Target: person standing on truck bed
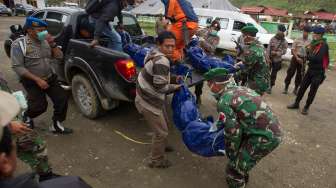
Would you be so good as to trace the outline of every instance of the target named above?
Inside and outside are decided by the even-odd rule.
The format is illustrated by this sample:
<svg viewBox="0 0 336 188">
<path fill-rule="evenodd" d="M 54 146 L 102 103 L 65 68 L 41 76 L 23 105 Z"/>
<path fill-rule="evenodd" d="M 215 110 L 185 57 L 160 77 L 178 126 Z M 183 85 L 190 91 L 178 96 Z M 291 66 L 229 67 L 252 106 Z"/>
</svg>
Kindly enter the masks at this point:
<svg viewBox="0 0 336 188">
<path fill-rule="evenodd" d="M 292 79 L 296 72 L 295 83 L 295 87 L 293 91 L 294 94 L 296 95 L 301 82 L 304 74 L 305 72 L 305 68 L 307 56 L 306 47 L 310 44 L 309 35 L 310 31 L 311 33 L 311 29 L 309 26 L 305 26 L 303 31 L 303 35 L 302 38 L 299 38 L 295 40 L 293 45 L 292 50 L 293 57 L 292 57 L 290 65 L 287 71 L 287 75 L 285 79 L 285 87 L 283 93 L 284 94 L 288 94 L 288 90 L 290 83 Z"/>
<path fill-rule="evenodd" d="M 186 0 L 161 0 L 165 7 L 165 17 L 171 21 L 171 25 L 168 28 L 168 30 L 175 34 L 176 40 L 176 48 L 173 55 L 172 60 L 175 61 L 182 61 L 184 54 L 183 50 L 197 30 L 198 28 L 198 17 L 194 11 L 192 4 Z"/>
<path fill-rule="evenodd" d="M 278 27 L 278 33 L 271 39 L 267 49 L 267 54 L 271 62 L 271 77 L 270 88 L 267 93 L 271 94 L 272 92 L 272 88 L 275 84 L 275 83 L 277 76 L 278 71 L 281 70 L 282 64 L 282 55 L 286 54 L 288 46 L 288 44 L 285 38 L 286 27 L 284 25 L 280 24 Z"/>
<path fill-rule="evenodd" d="M 218 36 L 218 32 L 222 29 L 218 20 L 214 20 L 209 27 L 197 30 L 196 36 L 199 38 L 199 44 L 200 46 L 204 51 L 207 55 L 214 56 L 215 54 L 216 49 L 220 41 L 220 37 Z M 201 82 L 195 86 L 195 90 L 196 100 L 197 105 L 200 105 L 201 103 L 202 89 L 204 84 Z"/>
<path fill-rule="evenodd" d="M 136 89 L 137 89 L 135 102 L 138 112 L 142 114 L 154 133 L 153 135 L 150 161 L 147 165 L 151 168 L 168 168 L 172 163 L 165 158 L 165 151 L 171 148 L 167 147 L 168 125 L 168 118 L 166 106 L 167 99 L 166 95 L 179 89 L 182 86 L 175 84 L 171 84 L 170 65 L 170 59 L 172 58 L 175 47 L 176 41 L 174 34 L 168 31 L 164 31 L 159 34 L 157 39 L 158 47 L 157 49 L 153 49 L 145 58 L 145 65 L 138 77 Z"/>
<path fill-rule="evenodd" d="M 330 60 L 329 59 L 329 47 L 326 41 L 323 37 L 324 33 L 326 32 L 325 28 L 320 26 L 316 26 L 313 30 L 313 40 L 307 48 L 308 69 L 302 81 L 296 98 L 294 103 L 288 106 L 288 109 L 298 109 L 300 102 L 309 86 L 310 86 L 310 91 L 305 105 L 302 111 L 302 115 L 307 115 L 309 110 L 310 105 L 312 104 L 317 92 L 320 85 L 322 84 L 326 77 L 325 72 L 329 65 Z"/>
<path fill-rule="evenodd" d="M 94 38 L 90 45 L 92 47 L 98 45 L 101 37 L 105 36 L 109 38 L 108 48 L 119 51 L 123 51 L 121 38 L 117 31 L 110 25 L 110 21 L 114 21 L 115 17 L 119 18 L 118 19 L 118 26 L 122 26 L 123 22 L 123 18 L 122 13 L 123 8 L 127 6 L 127 0 L 102 0 L 98 2 L 97 0 L 90 0 L 86 7 L 86 11 L 89 15 L 90 23 L 94 25 L 95 29 L 94 34 Z"/>
<path fill-rule="evenodd" d="M 46 97 L 47 94 L 51 99 L 54 105 L 53 123 L 49 130 L 56 134 L 70 134 L 74 131 L 71 129 L 63 127 L 61 123 L 65 120 L 68 106 L 68 95 L 58 82 L 57 77 L 52 68 L 51 63 L 52 60 L 63 60 L 63 54 L 61 50 L 54 41 L 54 39 L 47 31 L 47 23 L 36 18 L 28 17 L 26 20 L 25 27 L 27 31 L 27 35 L 14 41 L 12 45 L 11 53 L 12 67 L 13 69 L 19 77 L 21 82 L 27 93 L 28 103 L 28 108 L 24 115 L 24 122 L 28 124 L 30 128 L 34 128 L 33 118 L 37 117 L 46 111 L 48 103 Z"/>
</svg>

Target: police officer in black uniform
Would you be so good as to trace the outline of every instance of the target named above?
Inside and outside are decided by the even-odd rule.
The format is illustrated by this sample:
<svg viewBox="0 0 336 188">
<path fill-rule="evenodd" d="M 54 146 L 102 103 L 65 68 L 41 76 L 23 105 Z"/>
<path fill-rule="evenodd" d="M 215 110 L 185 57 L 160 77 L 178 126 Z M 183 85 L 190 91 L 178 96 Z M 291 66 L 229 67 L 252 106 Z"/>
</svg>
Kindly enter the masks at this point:
<svg viewBox="0 0 336 188">
<path fill-rule="evenodd" d="M 310 90 L 306 104 L 303 109 L 302 112 L 303 115 L 307 115 L 309 110 L 310 105 L 312 104 L 315 97 L 318 89 L 324 80 L 326 76 L 325 75 L 325 71 L 329 65 L 329 48 L 327 43 L 323 36 L 325 32 L 325 28 L 321 26 L 317 26 L 313 28 L 313 40 L 307 48 L 308 56 L 308 69 L 304 77 L 299 89 L 295 102 L 287 107 L 289 109 L 298 109 L 300 102 L 309 86 L 310 86 Z"/>
</svg>

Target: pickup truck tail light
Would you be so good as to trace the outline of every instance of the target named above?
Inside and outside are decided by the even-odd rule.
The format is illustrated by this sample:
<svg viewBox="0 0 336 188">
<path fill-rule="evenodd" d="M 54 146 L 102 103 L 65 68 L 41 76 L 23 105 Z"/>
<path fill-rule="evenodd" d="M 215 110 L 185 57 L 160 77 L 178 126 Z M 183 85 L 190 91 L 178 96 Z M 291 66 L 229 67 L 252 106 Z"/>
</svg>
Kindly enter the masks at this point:
<svg viewBox="0 0 336 188">
<path fill-rule="evenodd" d="M 119 60 L 115 63 L 115 67 L 118 73 L 126 80 L 130 82 L 135 81 L 136 77 L 136 68 L 135 64 L 132 60 L 128 59 L 122 59 L 124 60 Z"/>
</svg>

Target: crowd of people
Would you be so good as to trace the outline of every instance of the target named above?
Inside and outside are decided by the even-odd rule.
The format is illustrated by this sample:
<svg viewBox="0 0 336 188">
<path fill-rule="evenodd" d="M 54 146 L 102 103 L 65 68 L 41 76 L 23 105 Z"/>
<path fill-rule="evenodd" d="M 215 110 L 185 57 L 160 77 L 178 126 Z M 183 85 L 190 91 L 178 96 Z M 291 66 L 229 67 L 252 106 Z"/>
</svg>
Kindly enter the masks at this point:
<svg viewBox="0 0 336 188">
<path fill-rule="evenodd" d="M 282 66 L 282 56 L 286 53 L 288 46 L 285 36 L 286 29 L 284 25 L 279 25 L 278 32 L 271 40 L 266 50 L 256 37 L 258 29 L 250 24 L 241 29 L 242 35 L 238 38 L 236 68 L 243 64 L 245 68 L 232 75 L 224 68 L 215 68 L 204 74 L 209 89 L 218 102 L 217 107 L 220 118 L 216 121 L 216 125 L 224 129 L 226 155 L 229 161 L 227 167 L 227 182 L 230 188 L 245 187 L 249 180 L 249 171 L 263 158 L 280 145 L 282 136 L 281 125 L 275 114 L 262 97 L 267 93 L 271 94 L 279 71 Z M 63 53 L 47 30 L 47 23 L 36 18 L 28 17 L 25 24 L 26 36 L 18 39 L 12 45 L 11 54 L 12 68 L 18 76 L 21 83 L 27 94 L 28 107 L 21 115 L 17 102 L 9 95 L 11 91 L 4 79 L 0 78 L 1 83 L 0 102 L 0 186 L 6 188 L 18 184 L 22 179 L 13 177 L 16 165 L 16 152 L 21 160 L 29 164 L 37 174 L 40 182 L 60 177 L 53 172 L 47 156 L 45 142 L 34 129 L 34 119 L 44 113 L 47 108 L 47 96 L 52 100 L 54 109 L 50 130 L 55 134 L 72 134 L 73 130 L 62 125 L 66 118 L 68 103 L 68 96 L 66 92 L 60 85 L 50 63 L 54 59 L 59 60 L 63 58 Z M 186 0 L 161 0 L 165 7 L 165 15 L 159 22 L 157 29 L 158 34 L 156 47 L 147 54 L 144 65 L 137 78 L 135 104 L 138 112 L 142 114 L 153 132 L 152 147 L 148 167 L 153 168 L 168 168 L 173 164 L 166 157 L 165 152 L 174 151 L 167 143 L 168 131 L 167 95 L 178 91 L 181 87 L 182 76 L 172 76 L 170 70 L 172 65 L 184 62 L 184 49 L 194 35 L 199 38 L 199 46 L 210 56 L 215 56 L 215 51 L 220 40 L 218 33 L 221 29 L 219 20 L 214 20 L 208 28 L 199 29 L 198 24 L 198 18 L 194 11 L 191 3 Z M 313 27 L 305 26 L 303 36 L 295 41 L 292 50 L 293 57 L 288 69 L 283 93 L 287 94 L 292 77 L 296 74 L 294 92 L 297 96 L 294 103 L 288 106 L 289 109 L 297 109 L 309 85 L 310 90 L 306 104 L 301 112 L 306 116 L 319 87 L 325 78 L 325 71 L 329 63 L 328 46 L 323 36 L 325 29 L 319 26 Z M 86 10 L 90 17 L 89 22 L 95 26 L 91 47 L 98 45 L 101 38 L 105 37 L 109 38 L 108 47 L 114 50 L 122 51 L 122 40 L 120 35 L 123 31 L 122 18 L 121 12 L 128 2 L 123 0 L 102 0 L 98 6 L 96 1 L 92 0 L 87 6 Z M 198 104 L 201 105 L 202 90 L 204 82 L 197 84 L 195 92 Z M 116 30 L 108 24 L 116 18 L 120 21 Z M 309 35 L 313 31 L 313 40 L 309 40 Z M 37 184 L 34 178 L 27 178 Z"/>
</svg>

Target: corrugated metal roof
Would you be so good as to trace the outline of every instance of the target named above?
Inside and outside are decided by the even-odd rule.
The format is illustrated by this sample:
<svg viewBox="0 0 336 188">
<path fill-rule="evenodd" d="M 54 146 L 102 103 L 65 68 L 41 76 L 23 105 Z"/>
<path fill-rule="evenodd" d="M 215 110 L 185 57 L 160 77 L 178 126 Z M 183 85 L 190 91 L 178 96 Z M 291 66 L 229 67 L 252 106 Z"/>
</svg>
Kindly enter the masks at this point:
<svg viewBox="0 0 336 188">
<path fill-rule="evenodd" d="M 313 12 L 313 15 L 317 18 L 315 19 L 324 20 L 328 20 L 332 21 L 336 19 L 336 14 L 335 14 L 328 12 Z"/>
<path fill-rule="evenodd" d="M 284 17 L 288 16 L 288 11 L 283 9 L 279 9 L 270 7 L 260 6 L 249 7 L 245 6 L 247 7 L 242 7 L 241 10 L 243 13 L 252 14 L 260 14 L 272 16 L 280 16 Z"/>
<path fill-rule="evenodd" d="M 241 7 L 241 12 L 249 14 L 260 14 L 264 11 L 265 7 Z"/>
<path fill-rule="evenodd" d="M 266 7 L 264 11 L 265 16 L 266 15 L 275 16 L 280 16 L 284 17 L 288 16 L 288 11 L 283 9 L 278 9 L 270 7 Z"/>
</svg>

